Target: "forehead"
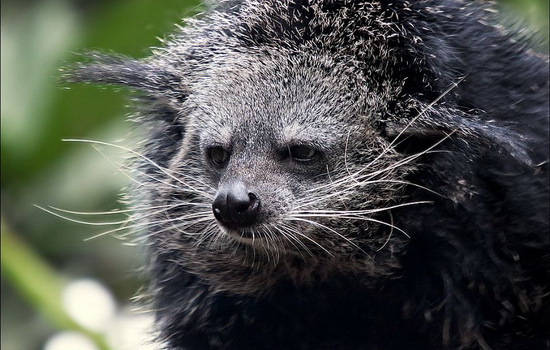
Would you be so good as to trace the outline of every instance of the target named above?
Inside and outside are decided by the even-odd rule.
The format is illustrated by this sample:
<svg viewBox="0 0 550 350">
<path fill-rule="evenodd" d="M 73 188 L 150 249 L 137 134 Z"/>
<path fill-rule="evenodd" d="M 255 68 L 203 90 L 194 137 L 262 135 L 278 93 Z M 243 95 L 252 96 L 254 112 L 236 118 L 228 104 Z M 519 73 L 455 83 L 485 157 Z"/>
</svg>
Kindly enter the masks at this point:
<svg viewBox="0 0 550 350">
<path fill-rule="evenodd" d="M 357 101 L 351 79 L 335 67 L 324 63 L 313 63 L 304 59 L 288 60 L 267 59 L 263 61 L 248 58 L 237 61 L 229 60 L 212 68 L 199 85 L 192 97 L 193 101 L 199 108 L 197 119 L 198 126 L 207 128 L 212 126 L 220 132 L 225 131 L 234 134 L 238 132 L 267 134 L 284 129 L 286 134 L 298 134 L 309 129 L 319 130 L 323 129 L 332 130 L 346 119 L 349 123 L 350 116 L 357 111 Z"/>
</svg>

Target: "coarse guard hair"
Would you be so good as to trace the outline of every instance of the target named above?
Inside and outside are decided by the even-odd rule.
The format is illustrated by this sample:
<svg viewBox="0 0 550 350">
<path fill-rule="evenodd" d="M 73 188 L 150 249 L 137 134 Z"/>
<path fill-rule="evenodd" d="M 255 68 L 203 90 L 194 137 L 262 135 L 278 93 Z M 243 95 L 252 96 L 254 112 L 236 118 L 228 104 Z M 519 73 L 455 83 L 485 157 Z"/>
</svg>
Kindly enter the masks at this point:
<svg viewBox="0 0 550 350">
<path fill-rule="evenodd" d="M 133 161 L 135 227 L 148 248 L 151 297 L 161 340 L 167 349 L 423 349 L 541 349 L 549 347 L 549 313 L 548 56 L 536 52 L 523 34 L 501 26 L 494 6 L 481 1 L 451 0 L 226 0 L 213 2 L 205 12 L 190 20 L 144 60 L 96 53 L 66 72 L 68 81 L 124 86 L 136 91 L 134 120 L 144 133 Z"/>
</svg>

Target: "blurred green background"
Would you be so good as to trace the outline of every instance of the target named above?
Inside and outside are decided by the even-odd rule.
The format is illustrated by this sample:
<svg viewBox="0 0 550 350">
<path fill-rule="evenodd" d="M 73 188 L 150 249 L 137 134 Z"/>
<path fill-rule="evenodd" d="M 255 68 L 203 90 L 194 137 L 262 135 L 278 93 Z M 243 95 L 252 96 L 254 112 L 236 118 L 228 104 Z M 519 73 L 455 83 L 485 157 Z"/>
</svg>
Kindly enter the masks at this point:
<svg viewBox="0 0 550 350">
<path fill-rule="evenodd" d="M 131 124 L 125 121 L 129 93 L 81 85 L 68 87 L 58 81 L 60 67 L 79 58 L 75 53 L 91 50 L 111 51 L 137 57 L 148 56 L 149 47 L 160 45 L 158 38 L 174 30 L 174 23 L 198 11 L 200 0 L 103 0 L 99 1 L 71 0 L 2 0 L 1 20 L 1 116 L 2 214 L 1 349 L 6 350 L 24 350 L 43 349 L 49 337 L 61 328 L 75 329 L 74 325 L 56 319 L 56 301 L 48 306 L 48 298 L 55 299 L 59 293 L 55 286 L 86 276 L 98 280 L 113 294 L 119 305 L 126 305 L 144 282 L 137 271 L 142 264 L 140 248 L 109 235 L 90 240 L 85 239 L 109 229 L 67 222 L 33 206 L 52 206 L 81 212 L 106 211 L 125 207 L 118 202 L 120 189 L 128 184 L 128 178 L 90 145 L 60 141 L 67 138 L 81 138 L 132 145 Z M 548 0 L 501 0 L 512 18 L 525 20 L 527 25 L 541 33 L 540 50 L 546 51 L 548 40 Z M 109 158 L 118 161 L 122 156 L 112 149 L 101 147 Z M 29 290 L 29 283 L 38 285 L 37 290 Z M 104 221 L 121 219 L 105 217 Z M 40 266 L 53 268 L 43 271 Z M 55 285 L 48 293 L 50 284 Z"/>
</svg>

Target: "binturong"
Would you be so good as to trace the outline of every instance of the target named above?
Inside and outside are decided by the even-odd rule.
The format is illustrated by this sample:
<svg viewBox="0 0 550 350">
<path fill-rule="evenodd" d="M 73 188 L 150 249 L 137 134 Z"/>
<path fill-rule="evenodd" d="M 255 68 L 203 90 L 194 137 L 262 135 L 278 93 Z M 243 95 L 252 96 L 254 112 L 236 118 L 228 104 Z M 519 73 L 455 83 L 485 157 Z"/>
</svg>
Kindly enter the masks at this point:
<svg viewBox="0 0 550 350">
<path fill-rule="evenodd" d="M 362 349 L 366 350 L 517 349 L 544 349 L 550 347 L 549 268 L 549 121 L 548 56 L 536 52 L 521 33 L 501 26 L 493 5 L 478 1 L 453 0 L 226 0 L 214 2 L 204 13 L 190 20 L 145 60 L 96 54 L 67 72 L 67 80 L 122 86 L 135 90 L 135 120 L 144 137 L 135 152 L 133 202 L 136 222 L 148 250 L 152 302 L 160 337 L 166 349 Z"/>
</svg>

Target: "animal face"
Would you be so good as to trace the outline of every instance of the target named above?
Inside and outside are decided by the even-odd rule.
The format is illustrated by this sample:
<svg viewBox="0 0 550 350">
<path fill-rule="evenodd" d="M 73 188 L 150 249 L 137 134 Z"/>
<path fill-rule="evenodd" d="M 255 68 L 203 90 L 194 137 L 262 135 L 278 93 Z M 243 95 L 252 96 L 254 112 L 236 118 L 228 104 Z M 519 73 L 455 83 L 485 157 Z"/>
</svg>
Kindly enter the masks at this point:
<svg viewBox="0 0 550 350">
<path fill-rule="evenodd" d="M 147 192 L 151 193 L 149 206 L 167 209 L 157 210 L 156 229 L 152 230 L 151 237 L 159 246 L 196 253 L 195 264 L 204 258 L 203 265 L 227 257 L 240 256 L 239 263 L 247 267 L 265 264 L 273 268 L 282 260 L 300 260 L 309 268 L 316 265 L 309 261 L 324 261 L 329 265 L 350 266 L 370 264 L 383 270 L 384 262 L 374 263 L 378 251 L 389 242 L 388 247 L 401 243 L 406 236 L 403 232 L 392 237 L 391 209 L 403 185 L 403 178 L 413 167 L 375 128 L 375 115 L 383 110 L 387 96 L 377 91 L 366 93 L 355 85 L 355 78 L 336 63 L 305 57 L 288 60 L 275 59 L 253 64 L 241 56 L 237 65 L 225 64 L 214 69 L 195 85 L 181 108 L 184 136 L 176 146 L 178 150 L 169 162 L 169 171 L 156 171 L 155 182 L 148 181 Z M 199 273 L 207 271 L 202 264 Z"/>
</svg>

